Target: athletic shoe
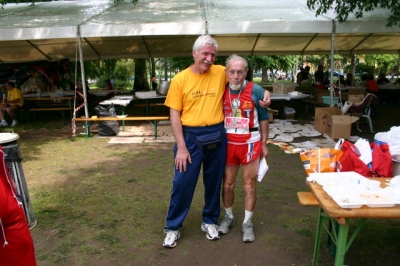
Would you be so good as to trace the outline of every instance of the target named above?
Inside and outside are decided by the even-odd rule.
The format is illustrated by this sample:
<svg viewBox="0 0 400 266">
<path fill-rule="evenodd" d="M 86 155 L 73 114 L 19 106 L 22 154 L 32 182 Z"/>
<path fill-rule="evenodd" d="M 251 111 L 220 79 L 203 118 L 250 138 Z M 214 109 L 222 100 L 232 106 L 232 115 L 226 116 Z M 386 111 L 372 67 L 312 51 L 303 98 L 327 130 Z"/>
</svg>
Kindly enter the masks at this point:
<svg viewBox="0 0 400 266">
<path fill-rule="evenodd" d="M 218 226 L 214 224 L 206 224 L 203 222 L 201 226 L 201 230 L 206 233 L 206 235 L 207 239 L 211 240 L 215 240 L 219 239 Z"/>
<path fill-rule="evenodd" d="M 227 215 L 226 214 L 222 222 L 220 223 L 218 231 L 219 231 L 219 233 L 224 235 L 228 233 L 230 228 L 234 226 L 235 224 L 235 220 Z"/>
<path fill-rule="evenodd" d="M 249 219 L 249 221 L 242 225 L 243 238 L 243 242 L 250 243 L 248 242 L 253 242 L 255 239 L 255 237 L 252 223 Z"/>
<path fill-rule="evenodd" d="M 170 230 L 166 231 L 167 234 L 164 240 L 163 245 L 164 247 L 169 248 L 174 248 L 176 246 L 177 242 L 177 241 L 180 237 L 180 233 L 179 230 Z"/>
<path fill-rule="evenodd" d="M 20 124 L 15 120 L 14 119 L 11 125 L 11 127 L 17 126 Z"/>
<path fill-rule="evenodd" d="M 0 124 L 0 126 L 4 127 L 8 126 L 8 123 L 5 121 L 1 121 Z"/>
</svg>

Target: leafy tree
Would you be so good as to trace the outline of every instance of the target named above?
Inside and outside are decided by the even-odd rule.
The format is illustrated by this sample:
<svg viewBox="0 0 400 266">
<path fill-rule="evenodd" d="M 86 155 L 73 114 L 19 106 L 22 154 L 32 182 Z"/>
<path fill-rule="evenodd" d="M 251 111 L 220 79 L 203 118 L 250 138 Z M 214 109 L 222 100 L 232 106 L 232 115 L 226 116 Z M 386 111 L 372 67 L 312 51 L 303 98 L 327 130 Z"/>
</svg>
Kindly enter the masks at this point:
<svg viewBox="0 0 400 266">
<path fill-rule="evenodd" d="M 308 8 L 312 10 L 316 10 L 316 15 L 322 15 L 326 13 L 333 8 L 337 14 L 336 19 L 340 22 L 345 22 L 348 18 L 349 14 L 355 13 L 356 18 L 362 18 L 365 12 L 371 11 L 379 7 L 385 9 L 391 10 L 391 15 L 387 18 L 387 22 L 386 27 L 392 27 L 398 25 L 400 26 L 400 0 L 365 0 L 361 1 L 349 0 L 307 0 L 307 4 Z"/>
<path fill-rule="evenodd" d="M 395 72 L 396 67 L 398 63 L 397 64 L 398 55 L 393 55 L 385 54 L 383 55 L 367 55 L 365 56 L 365 60 L 366 64 L 372 68 L 376 74 L 380 73 L 384 73 Z"/>
</svg>

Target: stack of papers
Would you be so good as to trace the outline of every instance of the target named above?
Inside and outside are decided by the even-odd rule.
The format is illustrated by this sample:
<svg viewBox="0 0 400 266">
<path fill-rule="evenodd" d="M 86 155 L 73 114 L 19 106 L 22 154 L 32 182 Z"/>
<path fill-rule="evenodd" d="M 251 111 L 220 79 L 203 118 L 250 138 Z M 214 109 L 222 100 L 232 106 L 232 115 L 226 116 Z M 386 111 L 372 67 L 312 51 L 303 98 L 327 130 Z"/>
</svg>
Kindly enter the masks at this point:
<svg viewBox="0 0 400 266">
<path fill-rule="evenodd" d="M 381 188 L 380 181 L 369 179 L 355 172 L 334 172 L 330 173 L 311 173 L 307 179 L 310 182 L 315 182 L 321 185 L 328 195 L 342 208 L 359 208 L 364 205 L 370 207 L 392 207 L 400 203 L 400 186 L 390 185 L 385 188 Z"/>
</svg>

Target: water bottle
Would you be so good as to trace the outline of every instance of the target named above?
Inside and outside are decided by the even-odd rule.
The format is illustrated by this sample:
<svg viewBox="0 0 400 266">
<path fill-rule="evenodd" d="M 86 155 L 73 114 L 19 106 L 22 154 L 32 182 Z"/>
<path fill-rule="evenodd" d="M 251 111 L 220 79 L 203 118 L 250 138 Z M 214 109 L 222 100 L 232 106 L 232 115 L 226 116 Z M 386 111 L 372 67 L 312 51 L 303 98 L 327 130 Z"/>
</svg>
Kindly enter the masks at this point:
<svg viewBox="0 0 400 266">
<path fill-rule="evenodd" d="M 3 95 L 2 99 L 5 100 L 6 100 L 7 95 L 5 94 L 7 93 L 3 93 Z"/>
</svg>

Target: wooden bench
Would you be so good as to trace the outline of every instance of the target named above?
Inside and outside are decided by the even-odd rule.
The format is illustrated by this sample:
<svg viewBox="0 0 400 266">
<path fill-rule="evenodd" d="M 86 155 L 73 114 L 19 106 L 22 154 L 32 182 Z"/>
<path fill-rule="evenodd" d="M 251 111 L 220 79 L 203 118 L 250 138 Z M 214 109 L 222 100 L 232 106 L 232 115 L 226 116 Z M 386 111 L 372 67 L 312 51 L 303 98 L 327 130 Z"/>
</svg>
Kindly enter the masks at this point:
<svg viewBox="0 0 400 266">
<path fill-rule="evenodd" d="M 300 205 L 305 206 L 319 206 L 319 204 L 314 195 L 312 192 L 297 192 L 297 194 Z"/>
<path fill-rule="evenodd" d="M 147 121 L 151 123 L 154 129 L 155 140 L 157 137 L 157 122 L 160 121 L 164 121 L 169 120 L 169 116 L 148 116 L 138 117 L 130 116 L 132 117 L 126 116 L 128 117 L 100 117 L 92 118 L 94 117 L 88 118 L 83 117 L 79 118 L 75 118 L 75 121 L 80 122 L 91 122 L 112 121 Z M 90 124 L 91 123 L 87 124 L 85 128 L 86 128 L 85 132 L 86 138 L 90 137 Z M 123 131 L 125 130 L 125 126 L 123 123 Z"/>
<path fill-rule="evenodd" d="M 26 108 L 23 109 L 26 113 L 26 118 L 29 122 L 29 114 L 35 114 L 39 112 L 59 112 L 63 118 L 64 124 L 68 123 L 67 122 L 65 111 L 66 112 L 67 110 L 71 118 L 73 106 L 73 101 L 74 97 L 66 96 L 68 97 L 58 97 L 54 98 L 50 97 L 28 98 L 25 99 Z"/>
</svg>

